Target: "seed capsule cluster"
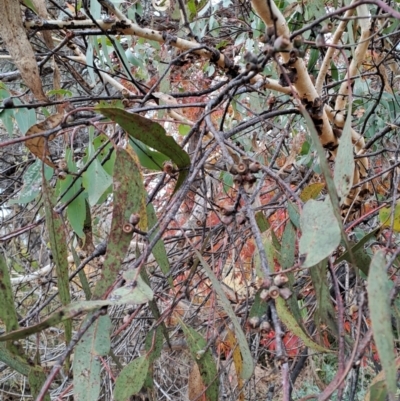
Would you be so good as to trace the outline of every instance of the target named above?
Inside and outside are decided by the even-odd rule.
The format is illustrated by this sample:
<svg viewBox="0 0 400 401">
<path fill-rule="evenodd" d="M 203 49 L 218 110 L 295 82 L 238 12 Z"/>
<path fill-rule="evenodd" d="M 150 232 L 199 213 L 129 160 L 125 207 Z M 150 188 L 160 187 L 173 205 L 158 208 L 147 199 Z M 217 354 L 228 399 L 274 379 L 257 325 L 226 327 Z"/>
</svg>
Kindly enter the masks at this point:
<svg viewBox="0 0 400 401">
<path fill-rule="evenodd" d="M 223 202 L 219 204 L 219 209 L 221 216 L 220 215 L 221 220 L 224 224 L 228 225 L 235 221 L 237 225 L 243 225 L 247 221 L 247 217 L 244 212 L 240 211 L 239 212 L 235 206 L 227 202 Z"/>
<path fill-rule="evenodd" d="M 139 214 L 135 213 L 132 213 L 129 218 L 128 222 L 124 223 L 122 230 L 127 234 L 129 234 L 133 232 L 136 225 L 140 222 L 140 218 Z"/>
<path fill-rule="evenodd" d="M 261 170 L 261 166 L 259 162 L 253 162 L 249 160 L 245 159 L 240 159 L 239 162 L 231 167 L 231 173 L 235 175 L 233 179 L 235 184 L 239 186 L 247 183 L 250 188 L 254 183 L 258 180 L 254 174 L 259 172 Z"/>
<path fill-rule="evenodd" d="M 291 290 L 285 286 L 289 280 L 285 274 L 279 273 L 272 278 L 268 278 L 264 280 L 259 296 L 261 300 L 265 302 L 276 298 L 281 297 L 286 300 L 289 299 L 292 294 Z M 250 330 L 264 333 L 268 333 L 271 329 L 271 325 L 268 320 L 266 316 L 253 316 L 247 319 L 247 326 Z"/>
<path fill-rule="evenodd" d="M 291 290 L 285 286 L 288 282 L 288 277 L 284 274 L 281 273 L 274 276 L 272 280 L 269 278 L 264 280 L 263 287 L 262 291 L 260 293 L 260 297 L 263 301 L 267 301 L 271 299 L 277 299 L 279 296 L 286 300 L 289 299 L 292 294 Z"/>
</svg>

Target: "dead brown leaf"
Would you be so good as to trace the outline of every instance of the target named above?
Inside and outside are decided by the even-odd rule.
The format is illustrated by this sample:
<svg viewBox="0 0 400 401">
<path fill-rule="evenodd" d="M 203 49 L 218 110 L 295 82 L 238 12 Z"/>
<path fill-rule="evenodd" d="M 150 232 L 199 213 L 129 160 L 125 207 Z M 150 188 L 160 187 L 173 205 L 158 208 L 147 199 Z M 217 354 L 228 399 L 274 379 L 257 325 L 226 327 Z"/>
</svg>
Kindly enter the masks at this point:
<svg viewBox="0 0 400 401">
<path fill-rule="evenodd" d="M 205 398 L 205 389 L 198 366 L 195 362 L 191 370 L 189 375 L 188 386 L 188 399 L 189 401 L 198 400 L 203 401 Z M 203 396 L 199 398 L 198 397 L 202 394 L 203 394 Z"/>
<path fill-rule="evenodd" d="M 48 101 L 43 91 L 41 80 L 34 52 L 28 38 L 22 22 L 20 4 L 18 1 L 6 0 L 0 0 L 0 13 L 1 17 L 0 30 L 0 35 L 4 41 L 7 48 L 14 62 L 18 68 L 25 83 L 31 90 L 36 99 L 43 101 Z"/>
<path fill-rule="evenodd" d="M 52 168 L 56 167 L 54 163 L 49 159 L 50 153 L 47 144 L 47 142 L 54 139 L 55 135 L 53 134 L 47 139 L 43 137 L 37 137 L 25 140 L 25 144 L 32 153 L 41 160 Z M 30 136 L 36 134 L 42 133 L 58 126 L 61 122 L 63 118 L 63 113 L 58 113 L 49 117 L 43 121 L 39 123 L 34 125 L 27 131 L 26 136 Z"/>
</svg>

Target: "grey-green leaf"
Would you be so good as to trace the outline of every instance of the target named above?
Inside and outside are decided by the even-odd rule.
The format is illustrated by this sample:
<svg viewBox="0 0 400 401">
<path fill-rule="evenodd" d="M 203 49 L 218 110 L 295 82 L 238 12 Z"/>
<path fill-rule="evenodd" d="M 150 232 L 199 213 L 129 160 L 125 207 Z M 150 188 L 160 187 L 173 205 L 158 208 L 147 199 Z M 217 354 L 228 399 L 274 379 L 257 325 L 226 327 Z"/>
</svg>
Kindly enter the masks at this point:
<svg viewBox="0 0 400 401">
<path fill-rule="evenodd" d="M 207 401 L 217 401 L 219 393 L 219 384 L 218 373 L 214 359 L 210 350 L 204 351 L 207 345 L 207 343 L 205 339 L 191 327 L 185 325 L 181 321 L 181 326 L 184 332 L 188 347 L 194 360 L 196 361 L 202 380 L 206 389 L 206 397 Z"/>
<path fill-rule="evenodd" d="M 97 110 L 107 117 L 118 123 L 130 136 L 138 140 L 169 157 L 175 163 L 179 169 L 179 175 L 175 189 L 176 191 L 183 182 L 187 175 L 190 164 L 190 159 L 188 155 L 176 142 L 172 136 L 168 136 L 164 128 L 159 124 L 138 114 L 133 114 L 119 108 L 98 106 Z"/>
<path fill-rule="evenodd" d="M 250 378 L 253 374 L 254 366 L 252 357 L 247 340 L 239 322 L 233 310 L 231 305 L 224 292 L 218 279 L 215 275 L 211 268 L 208 264 L 204 259 L 198 250 L 194 249 L 195 252 L 208 276 L 213 286 L 213 288 L 218 295 L 221 303 L 225 311 L 229 317 L 235 329 L 236 337 L 239 344 L 240 350 L 242 355 L 243 361 L 242 379 L 246 380 Z"/>
<path fill-rule="evenodd" d="M 340 140 L 335 164 L 334 181 L 341 205 L 346 198 L 350 191 L 353 181 L 354 167 L 355 165 L 353 153 L 353 148 L 351 136 L 351 113 L 349 113 L 346 120 Z"/>
<path fill-rule="evenodd" d="M 149 367 L 149 359 L 144 355 L 134 360 L 126 366 L 122 370 L 117 378 L 115 385 L 114 393 L 114 397 L 115 401 L 126 401 L 130 397 L 138 393 L 142 388 L 146 378 Z"/>
<path fill-rule="evenodd" d="M 374 255 L 370 266 L 367 286 L 370 314 L 374 339 L 385 375 L 385 379 L 389 395 L 389 400 L 393 401 L 397 390 L 397 371 L 395 362 L 394 343 L 394 338 L 391 320 L 391 310 L 389 294 L 392 285 L 390 281 L 387 277 L 385 255 L 384 251 L 380 250 Z"/>
<path fill-rule="evenodd" d="M 110 334 L 112 326 L 111 320 L 109 316 L 105 315 L 96 320 L 90 328 L 85 333 L 75 349 L 73 366 L 74 380 L 74 399 L 77 401 L 95 401 L 99 400 L 101 385 L 101 379 L 100 375 L 101 369 L 101 362 L 98 356 L 104 356 L 110 351 Z"/>
<path fill-rule="evenodd" d="M 139 275 L 134 282 L 132 279 L 126 283 L 126 285 L 115 290 L 111 294 L 111 299 L 115 298 L 115 299 L 119 300 L 123 298 L 127 303 L 138 304 L 142 304 L 152 300 L 153 298 L 153 292 L 149 286 L 144 282 L 140 275 Z M 136 271 L 130 271 L 124 273 L 124 277 L 127 281 L 126 273 L 131 272 L 136 275 Z"/>
<path fill-rule="evenodd" d="M 301 254 L 305 255 L 305 260 L 302 267 L 310 267 L 315 265 L 328 256 L 336 249 L 340 242 L 341 232 L 339 225 L 334 214 L 332 205 L 328 196 L 323 202 L 312 200 L 308 201 L 304 206 L 303 211 L 300 217 L 300 222 L 302 233 L 299 245 L 299 249 Z"/>
</svg>

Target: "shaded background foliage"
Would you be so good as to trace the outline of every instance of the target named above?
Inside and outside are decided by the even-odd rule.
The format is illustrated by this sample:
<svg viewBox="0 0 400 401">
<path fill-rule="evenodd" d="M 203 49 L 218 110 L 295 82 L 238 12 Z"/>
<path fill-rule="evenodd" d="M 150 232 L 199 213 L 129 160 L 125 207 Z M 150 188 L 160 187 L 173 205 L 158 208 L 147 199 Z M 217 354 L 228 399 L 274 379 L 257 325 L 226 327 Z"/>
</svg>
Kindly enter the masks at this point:
<svg viewBox="0 0 400 401">
<path fill-rule="evenodd" d="M 277 1 L 276 6 L 292 34 L 301 29 L 303 37 L 287 37 L 262 17 L 258 2 L 227 1 L 77 2 L 24 0 L 20 7 L 28 42 L 33 49 L 41 80 L 26 81 L 11 56 L 10 43 L 2 42 L 0 60 L 1 135 L 0 172 L 2 303 L 0 349 L 1 390 L 7 400 L 30 395 L 37 399 L 126 399 L 132 396 L 161 400 L 313 399 L 378 400 L 395 399 L 398 360 L 396 346 L 399 332 L 398 277 L 398 233 L 400 229 L 398 111 L 399 20 L 396 16 L 397 5 L 370 1 L 349 18 L 335 54 L 321 80 L 324 58 L 348 3 Z M 354 58 L 358 64 L 343 106 L 337 109 L 340 87 Z M 301 93 L 300 85 L 320 85 L 322 90 L 315 97 Z M 338 141 L 349 150 L 353 139 L 354 150 L 335 159 Z M 365 41 L 364 33 L 369 33 L 366 50 L 359 56 L 356 52 Z M 333 143 L 324 142 L 325 130 L 333 131 Z M 321 128 L 321 118 L 330 113 L 330 122 Z M 300 76 L 299 63 L 305 66 L 305 75 Z M 329 186 L 333 170 L 335 175 L 333 190 Z M 338 217 L 340 200 L 343 219 Z M 336 190 L 342 195 L 336 204 Z"/>
</svg>

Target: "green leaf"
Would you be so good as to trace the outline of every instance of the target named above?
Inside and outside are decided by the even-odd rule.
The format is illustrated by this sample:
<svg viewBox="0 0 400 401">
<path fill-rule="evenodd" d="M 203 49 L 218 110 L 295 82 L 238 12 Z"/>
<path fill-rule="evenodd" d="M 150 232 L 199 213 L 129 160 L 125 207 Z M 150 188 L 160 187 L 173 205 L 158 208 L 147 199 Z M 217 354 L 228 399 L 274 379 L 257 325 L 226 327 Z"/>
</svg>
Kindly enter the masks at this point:
<svg viewBox="0 0 400 401">
<path fill-rule="evenodd" d="M 257 212 L 255 216 L 257 224 L 258 227 L 261 233 L 265 232 L 269 227 L 270 229 L 270 225 L 268 221 L 263 212 Z"/>
<path fill-rule="evenodd" d="M 141 142 L 131 137 L 130 139 L 130 143 L 135 151 L 139 159 L 142 166 L 149 169 L 158 171 L 162 171 L 162 168 L 165 161 L 169 160 L 169 158 L 163 154 L 150 149 L 150 148 Z"/>
<path fill-rule="evenodd" d="M 74 354 L 73 368 L 74 382 L 74 399 L 81 401 L 96 401 L 100 400 L 101 379 L 100 375 L 102 366 L 99 356 L 104 356 L 108 354 L 110 349 L 110 336 L 112 325 L 110 317 L 106 315 L 98 318 L 89 328 L 84 334 L 75 349 Z"/>
<path fill-rule="evenodd" d="M 316 199 L 320 194 L 325 185 L 324 183 L 313 183 L 304 188 L 300 195 L 300 199 L 304 202 L 306 202 L 311 199 Z"/>
<path fill-rule="evenodd" d="M 163 337 L 162 328 L 159 326 L 155 329 L 150 330 L 146 336 L 145 343 L 145 348 L 147 353 L 149 353 L 149 362 L 152 363 L 161 356 L 161 353 L 163 345 Z"/>
<path fill-rule="evenodd" d="M 219 387 L 219 382 L 218 373 L 213 356 L 210 350 L 204 351 L 207 345 L 207 343 L 203 337 L 193 329 L 180 321 L 180 324 L 183 330 L 191 355 L 196 362 L 204 385 L 206 388 L 206 395 L 207 401 L 217 401 L 219 393 L 218 389 Z"/>
<path fill-rule="evenodd" d="M 67 241 L 64 224 L 60 214 L 54 210 L 55 200 L 54 190 L 48 185 L 46 179 L 43 177 L 42 183 L 43 187 L 43 193 L 45 209 L 46 222 L 53 259 L 55 263 L 57 276 L 57 285 L 59 292 L 59 297 L 62 305 L 67 305 L 71 302 L 71 298 L 69 290 L 69 277 L 68 254 Z M 65 337 L 67 345 L 70 341 L 72 336 L 72 325 L 71 321 L 66 321 L 64 325 L 65 327 Z"/>
<path fill-rule="evenodd" d="M 81 238 L 85 237 L 83 230 L 84 224 L 86 217 L 86 204 L 85 200 L 87 196 L 86 192 L 82 190 L 82 179 L 78 178 L 64 196 L 62 197 L 61 202 L 66 203 L 71 199 L 75 198 L 67 207 L 67 217 L 75 233 Z M 72 151 L 68 148 L 66 151 L 65 159 L 70 173 L 76 173 L 78 170 L 72 159 Z M 60 193 L 64 193 L 67 188 L 69 188 L 75 177 L 69 173 L 66 178 L 60 182 Z M 76 196 L 79 191 L 82 191 L 78 196 Z"/>
<path fill-rule="evenodd" d="M 88 168 L 82 175 L 83 180 L 82 183 L 88 194 L 88 200 L 90 205 L 93 206 L 98 202 L 100 198 L 109 187 L 112 183 L 112 178 L 104 169 L 99 159 L 95 158 L 90 164 Z M 93 129 L 89 129 L 89 134 L 88 157 L 88 161 L 92 158 L 95 152 L 93 136 Z"/>
<path fill-rule="evenodd" d="M 79 196 L 74 199 L 67 207 L 67 217 L 69 221 L 74 232 L 81 238 L 85 238 L 85 235 L 83 229 L 86 216 L 86 205 L 85 201 L 86 195 L 83 191 Z M 80 185 L 78 182 L 76 185 Z"/>
<path fill-rule="evenodd" d="M 225 311 L 229 317 L 235 329 L 236 338 L 237 338 L 241 352 L 243 360 L 242 379 L 247 380 L 252 376 L 254 368 L 252 356 L 250 351 L 249 346 L 244 333 L 238 320 L 233 310 L 230 302 L 227 298 L 224 292 L 218 279 L 213 272 L 211 268 L 205 260 L 197 249 L 193 248 L 196 254 L 208 276 L 213 286 L 213 288 L 218 295 L 221 303 Z"/>
<path fill-rule="evenodd" d="M 371 386 L 369 391 L 370 395 L 370 399 L 374 401 L 386 401 L 387 399 L 387 390 L 385 381 L 380 381 L 376 383 L 375 383 Z"/>
<path fill-rule="evenodd" d="M 166 251 L 164 242 L 161 238 L 155 245 L 152 250 L 153 255 L 156 261 L 162 272 L 167 278 L 169 284 L 171 288 L 174 288 L 173 280 L 172 280 L 170 272 L 170 268 L 168 256 Z M 147 206 L 148 227 L 149 232 L 158 222 L 158 221 L 153 204 L 149 203 Z M 159 229 L 156 229 L 149 239 L 151 240 L 157 233 Z"/>
<path fill-rule="evenodd" d="M 300 219 L 302 234 L 299 245 L 300 254 L 305 255 L 305 260 L 302 267 L 310 267 L 315 265 L 328 256 L 336 249 L 340 242 L 341 235 L 341 231 L 333 211 L 331 202 L 328 196 L 323 203 L 313 200 L 308 201 L 304 206 Z"/>
<path fill-rule="evenodd" d="M 296 204 L 292 203 L 289 199 L 288 204 L 288 213 L 291 221 L 296 228 L 300 228 L 300 215 L 299 210 Z"/>
<path fill-rule="evenodd" d="M 352 117 L 350 112 L 347 117 L 340 140 L 337 156 L 335 161 L 334 180 L 341 205 L 344 202 L 351 189 L 353 182 L 354 169 L 355 165 L 353 153 L 353 146 L 351 136 L 351 121 Z"/>
<path fill-rule="evenodd" d="M 272 227 L 262 211 L 258 211 L 255 215 L 256 222 L 258 227 L 259 228 L 261 233 L 263 233 Z M 280 250 L 280 243 L 273 230 L 269 230 L 271 231 L 267 234 L 271 237 L 272 242 L 271 246 L 277 251 L 279 252 Z"/>
<path fill-rule="evenodd" d="M 260 289 L 256 292 L 256 293 L 254 297 L 254 301 L 249 313 L 249 318 L 254 317 L 260 317 L 260 318 L 265 314 L 267 313 L 269 306 L 268 308 L 268 303 L 260 299 L 260 293 L 264 290 Z"/>
<path fill-rule="evenodd" d="M 130 397 L 138 393 L 142 388 L 146 378 L 149 367 L 149 360 L 145 355 L 135 359 L 122 369 L 116 380 L 114 392 L 114 397 L 115 401 L 126 401 Z"/>
<path fill-rule="evenodd" d="M 5 326 L 7 332 L 15 330 L 19 327 L 18 323 L 18 319 L 15 307 L 14 302 L 13 292 L 8 268 L 4 257 L 2 253 L 0 253 L 0 289 L 1 287 L 0 296 L 0 319 Z"/>
<path fill-rule="evenodd" d="M 190 126 L 184 124 L 180 124 L 178 128 L 178 131 L 180 135 L 185 136 L 190 132 L 191 128 Z"/>
<path fill-rule="evenodd" d="M 335 314 L 334 307 L 331 300 L 329 285 L 327 279 L 327 260 L 325 259 L 316 265 L 310 268 L 310 274 L 317 301 L 317 306 L 314 317 L 317 328 L 321 327 L 321 323 L 327 325 L 336 337 L 338 334 L 338 330 L 335 319 L 334 320 Z"/>
<path fill-rule="evenodd" d="M 342 254 L 336 261 L 336 264 L 338 264 L 344 260 L 348 261 L 349 263 L 353 263 L 353 259 L 359 269 L 368 277 L 369 267 L 371 262 L 371 258 L 366 251 L 364 247 L 369 241 L 374 239 L 376 234 L 380 230 L 380 226 L 368 233 L 358 242 L 356 243 L 350 243 L 353 245 L 351 249 Z M 353 255 L 353 258 L 350 256 Z"/>
<path fill-rule="evenodd" d="M 282 269 L 285 270 L 290 268 L 294 266 L 295 261 L 296 245 L 296 231 L 292 223 L 289 220 L 286 224 L 284 232 L 282 236 L 281 249 L 281 258 L 280 258 Z M 287 303 L 296 320 L 300 324 L 301 320 L 301 313 L 299 309 L 297 298 L 296 296 L 291 296 L 287 301 Z M 295 294 L 294 285 L 295 281 L 295 277 L 293 272 L 290 271 L 287 273 L 289 288 Z"/>
<path fill-rule="evenodd" d="M 105 134 L 101 134 L 96 137 L 93 141 L 94 150 L 97 152 L 100 147 L 103 147 L 98 156 L 104 169 L 108 174 L 112 175 L 115 162 L 115 154 L 113 146 L 108 138 Z M 104 146 L 105 141 L 108 143 Z M 105 157 L 107 159 L 105 162 Z"/>
<path fill-rule="evenodd" d="M 33 0 L 22 0 L 23 4 L 37 14 L 38 14 L 38 13 L 32 1 Z"/>
<path fill-rule="evenodd" d="M 387 388 L 385 380 L 385 376 L 383 371 L 380 371 L 374 378 L 371 383 L 370 387 L 363 401 L 387 401 Z M 400 358 L 396 358 L 396 368 L 399 369 L 400 367 Z"/>
<path fill-rule="evenodd" d="M 15 109 L 14 116 L 16 120 L 19 129 L 23 135 L 25 135 L 29 128 L 37 123 L 36 114 L 34 109 L 22 108 L 17 108 L 19 109 Z M 20 105 L 23 103 L 18 99 L 14 99 L 14 104 L 16 105 Z"/>
<path fill-rule="evenodd" d="M 72 97 L 73 95 L 73 94 L 70 90 L 62 89 L 59 89 L 55 90 L 49 90 L 47 93 L 48 96 L 57 95 L 61 95 L 67 97 Z"/>
<path fill-rule="evenodd" d="M 15 354 L 6 348 L 6 344 L 0 342 L 0 361 L 2 362 L 10 368 L 23 375 L 26 377 L 28 376 L 31 368 L 31 365 L 20 356 Z"/>
<path fill-rule="evenodd" d="M 302 328 L 297 322 L 287 307 L 283 298 L 279 297 L 275 300 L 278 315 L 282 322 L 286 325 L 290 332 L 298 337 L 303 341 L 304 345 L 318 352 L 333 352 L 333 351 L 325 348 L 316 343 L 304 332 Z"/>
<path fill-rule="evenodd" d="M 397 371 L 395 361 L 394 342 L 394 338 L 391 320 L 390 292 L 392 285 L 387 276 L 385 255 L 384 251 L 380 250 L 374 256 L 371 263 L 369 272 L 367 289 L 368 295 L 368 302 L 372 327 L 373 335 L 384 373 L 390 400 L 394 400 L 395 394 L 397 390 Z"/>
<path fill-rule="evenodd" d="M 13 120 L 14 116 L 14 111 L 9 109 L 2 109 L 4 110 L 0 112 L 0 117 L 10 136 L 13 136 L 14 134 L 14 124 Z"/>
<path fill-rule="evenodd" d="M 179 176 L 175 189 L 177 190 L 186 178 L 190 164 L 190 159 L 188 155 L 175 141 L 172 137 L 167 135 L 165 129 L 159 124 L 137 114 L 128 113 L 124 110 L 118 108 L 104 107 L 97 106 L 97 110 L 105 116 L 116 122 L 132 137 L 155 149 L 169 157 L 180 169 Z"/>
<path fill-rule="evenodd" d="M 115 290 L 111 293 L 111 299 L 115 299 L 119 300 L 122 298 L 134 304 L 142 304 L 147 302 L 153 299 L 153 292 L 149 286 L 144 282 L 140 275 L 137 276 L 137 270 L 129 270 L 125 272 L 124 271 L 123 276 L 127 282 L 124 286 L 119 288 Z M 137 277 L 135 281 L 136 275 Z"/>
<path fill-rule="evenodd" d="M 33 164 L 31 164 L 24 175 L 23 179 L 24 183 L 18 199 L 13 199 L 8 202 L 9 205 L 16 204 L 25 204 L 30 202 L 36 198 L 41 191 L 41 181 L 42 163 L 40 160 L 36 160 Z M 46 180 L 48 180 L 52 177 L 53 173 L 53 169 L 46 165 L 44 167 Z"/>
<path fill-rule="evenodd" d="M 395 206 L 394 211 L 393 220 L 392 217 L 392 209 L 387 207 L 383 208 L 379 211 L 379 218 L 382 225 L 382 226 L 387 227 L 392 227 L 393 231 L 400 232 L 400 202 L 397 202 Z M 392 224 L 392 219 L 393 221 L 393 227 Z"/>
<path fill-rule="evenodd" d="M 106 306 L 115 305 L 123 305 L 132 303 L 132 298 L 130 292 L 124 296 L 118 299 L 97 300 L 91 301 L 85 301 L 75 302 L 59 309 L 48 317 L 44 319 L 39 323 L 28 327 L 22 328 L 0 336 L 0 342 L 4 341 L 21 339 L 44 330 L 50 327 L 52 327 L 66 320 L 74 318 L 81 315 Z"/>
<path fill-rule="evenodd" d="M 46 380 L 46 376 L 43 370 L 40 366 L 35 366 L 31 368 L 31 369 L 28 376 L 28 380 L 31 390 L 31 395 L 35 398 L 38 396 L 40 391 Z M 45 401 L 50 401 L 51 399 L 49 394 L 47 390 L 45 397 L 41 399 Z"/>
<path fill-rule="evenodd" d="M 101 298 L 107 290 L 114 282 L 120 271 L 122 262 L 128 250 L 132 235 L 123 231 L 124 225 L 129 222 L 129 219 L 132 213 L 137 213 L 141 210 L 141 206 L 146 195 L 143 184 L 139 167 L 129 153 L 125 149 L 118 147 L 116 150 L 116 158 L 114 167 L 113 188 L 113 213 L 110 234 L 108 240 L 107 251 L 101 273 L 101 278 L 97 283 L 93 295 L 94 299 Z"/>
<path fill-rule="evenodd" d="M 85 295 L 86 300 L 90 300 L 92 295 L 91 292 L 90 285 L 88 280 L 84 269 L 80 269 L 78 273 L 79 280 Z M 79 265 L 81 261 L 74 247 L 72 245 L 71 247 L 71 252 L 73 256 L 74 262 L 76 266 L 80 266 Z"/>
<path fill-rule="evenodd" d="M 82 182 L 84 187 L 88 193 L 88 201 L 91 206 L 97 205 L 96 204 L 105 191 L 109 188 L 112 183 L 112 177 L 106 172 L 97 158 L 91 162 L 91 163 L 87 170 L 82 174 L 83 180 Z"/>
<path fill-rule="evenodd" d="M 307 67 L 308 72 L 311 73 L 313 72 L 314 68 L 319 57 L 320 52 L 319 49 L 314 48 L 310 50 L 310 55 Z"/>
</svg>

